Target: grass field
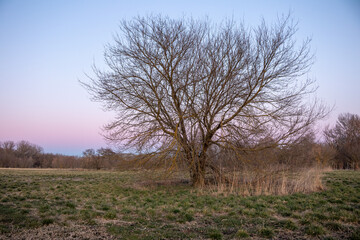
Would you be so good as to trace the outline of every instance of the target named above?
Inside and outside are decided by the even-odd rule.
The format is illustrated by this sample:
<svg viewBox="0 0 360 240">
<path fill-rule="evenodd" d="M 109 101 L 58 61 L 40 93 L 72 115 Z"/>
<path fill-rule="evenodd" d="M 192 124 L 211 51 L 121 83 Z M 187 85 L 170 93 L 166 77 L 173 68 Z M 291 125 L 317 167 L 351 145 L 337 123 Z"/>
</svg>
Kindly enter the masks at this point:
<svg viewBox="0 0 360 240">
<path fill-rule="evenodd" d="M 326 173 L 323 178 L 326 190 L 309 194 L 294 194 L 286 196 L 264 196 L 244 197 L 230 194 L 225 195 L 196 190 L 179 181 L 178 184 L 152 184 L 144 179 L 144 172 L 127 172 L 63 170 L 0 169 L 0 239 L 21 239 L 36 235 L 38 239 L 61 239 L 65 238 L 90 239 L 95 238 L 104 239 L 247 239 L 360 239 L 360 172 L 350 171 L 335 171 Z"/>
</svg>

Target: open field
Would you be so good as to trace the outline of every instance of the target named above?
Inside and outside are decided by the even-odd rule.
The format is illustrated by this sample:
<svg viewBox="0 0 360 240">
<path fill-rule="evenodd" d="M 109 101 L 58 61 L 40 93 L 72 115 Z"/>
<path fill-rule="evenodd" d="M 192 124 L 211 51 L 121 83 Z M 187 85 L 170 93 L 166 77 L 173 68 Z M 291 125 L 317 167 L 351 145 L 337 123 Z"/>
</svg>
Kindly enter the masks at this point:
<svg viewBox="0 0 360 240">
<path fill-rule="evenodd" d="M 196 190 L 181 181 L 173 182 L 162 181 L 161 184 L 152 184 L 144 176 L 150 172 L 128 172 L 61 170 L 9 169 L 0 169 L 0 239 L 145 239 L 240 239 L 244 238 L 261 239 L 360 239 L 360 172 L 350 171 L 335 171 L 326 173 L 323 178 L 326 190 L 309 194 L 294 194 L 286 196 L 261 196 L 245 197 L 229 194 L 225 195 Z"/>
</svg>

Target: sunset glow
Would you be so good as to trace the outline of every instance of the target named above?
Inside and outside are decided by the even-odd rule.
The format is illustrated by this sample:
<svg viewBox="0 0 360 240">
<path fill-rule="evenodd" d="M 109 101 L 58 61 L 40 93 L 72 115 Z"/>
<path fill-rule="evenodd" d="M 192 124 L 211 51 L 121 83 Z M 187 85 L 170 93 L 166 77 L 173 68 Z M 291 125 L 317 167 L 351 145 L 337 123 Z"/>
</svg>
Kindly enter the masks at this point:
<svg viewBox="0 0 360 240">
<path fill-rule="evenodd" d="M 360 78 L 358 72 L 360 64 L 360 1 L 272 1 L 270 6 L 268 1 L 179 1 L 171 3 L 167 1 L 130 1 L 0 1 L 0 142 L 10 140 L 15 141 L 26 140 L 43 147 L 45 152 L 79 155 L 86 149 L 107 146 L 102 134 L 102 127 L 114 118 L 115 113 L 103 111 L 101 104 L 91 101 L 88 93 L 78 83 L 94 75 L 91 67 L 95 62 L 97 66 L 104 67 L 103 58 L 104 46 L 113 41 L 113 35 L 117 33 L 119 21 L 140 15 L 161 14 L 173 17 L 191 16 L 195 18 L 209 17 L 215 23 L 227 18 L 242 20 L 249 26 L 256 26 L 263 16 L 269 22 L 274 21 L 279 15 L 291 12 L 295 20 L 299 20 L 299 40 L 309 37 L 313 38 L 311 45 L 316 57 L 316 61 L 307 77 L 316 79 L 319 87 L 317 97 L 330 106 L 336 106 L 328 119 L 319 125 L 333 124 L 339 113 L 349 112 L 360 115 Z"/>
</svg>

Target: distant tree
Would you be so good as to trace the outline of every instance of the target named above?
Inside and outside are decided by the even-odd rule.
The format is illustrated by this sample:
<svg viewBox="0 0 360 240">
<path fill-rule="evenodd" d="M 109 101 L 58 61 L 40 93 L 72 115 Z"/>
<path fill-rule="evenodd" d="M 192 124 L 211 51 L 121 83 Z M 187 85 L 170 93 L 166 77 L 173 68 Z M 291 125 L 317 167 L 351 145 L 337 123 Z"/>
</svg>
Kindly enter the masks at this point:
<svg viewBox="0 0 360 240">
<path fill-rule="evenodd" d="M 94 149 L 86 149 L 83 153 L 83 157 L 85 158 L 86 166 L 86 167 L 91 168 L 98 169 L 98 171 L 101 167 L 101 160 L 97 154 L 96 153 Z"/>
<path fill-rule="evenodd" d="M 118 157 L 115 152 L 110 148 L 99 148 L 98 150 L 97 148 L 97 152 L 98 158 L 99 158 L 101 162 L 101 166 L 106 168 L 110 168 L 115 167 L 116 163 L 116 160 L 119 159 L 119 155 Z"/>
<path fill-rule="evenodd" d="M 96 155 L 95 152 L 95 150 L 93 149 L 85 149 L 87 150 L 83 151 L 83 156 L 86 157 L 92 157 Z"/>
<path fill-rule="evenodd" d="M 2 143 L 2 148 L 3 148 L 5 152 L 10 153 L 14 153 L 16 146 L 14 142 L 12 141 L 6 141 Z"/>
<path fill-rule="evenodd" d="M 105 157 L 110 157 L 115 155 L 115 153 L 112 149 L 108 148 L 100 148 L 97 150 L 97 154 L 100 156 Z"/>
<path fill-rule="evenodd" d="M 33 157 L 42 153 L 43 151 L 42 147 L 38 146 L 27 141 L 23 141 L 25 140 L 18 142 L 16 145 L 16 153 L 18 157 L 27 158 Z"/>
<path fill-rule="evenodd" d="M 43 148 L 24 140 L 19 142 L 16 145 L 16 149 L 15 154 L 18 158 L 22 159 L 22 162 L 26 164 L 24 165 L 22 166 L 24 167 L 41 167 L 41 163 L 40 161 L 41 155 L 43 152 Z"/>
<path fill-rule="evenodd" d="M 360 165 L 360 117 L 355 114 L 345 113 L 347 114 L 340 114 L 338 118 L 337 122 L 334 128 L 327 128 L 324 132 L 327 141 L 336 151 L 336 158 L 340 168 L 347 168 L 358 169 Z"/>
<path fill-rule="evenodd" d="M 301 44 L 295 42 L 296 26 L 289 17 L 282 18 L 272 26 L 267 26 L 264 21 L 259 27 L 250 30 L 243 25 L 230 21 L 217 27 L 208 21 L 199 21 L 182 19 L 176 20 L 159 16 L 150 16 L 122 22 L 120 28 L 121 34 L 115 37 L 115 44 L 106 48 L 105 59 L 109 70 L 102 71 L 94 67 L 96 78 L 91 78 L 89 83 L 82 83 L 92 95 L 94 100 L 103 102 L 107 109 L 114 110 L 118 113 L 116 120 L 105 127 L 109 133 L 108 138 L 127 147 L 136 147 L 141 152 L 146 150 L 172 160 L 171 169 L 180 161 L 187 165 L 193 185 L 200 186 L 205 183 L 205 174 L 208 170 L 217 176 L 221 176 L 218 165 L 210 159 L 208 153 L 210 148 L 215 146 L 233 151 L 255 150 L 258 141 L 271 137 L 272 141 L 266 147 L 292 143 L 305 134 L 313 123 L 326 115 L 326 109 L 315 101 L 311 103 L 303 101 L 314 91 L 313 81 L 299 78 L 308 72 L 313 62 L 308 39 Z"/>
<path fill-rule="evenodd" d="M 52 168 L 52 164 L 53 160 L 55 157 L 55 155 L 50 153 L 42 153 L 39 158 L 40 166 L 42 168 Z"/>
<path fill-rule="evenodd" d="M 17 161 L 17 159 L 15 155 L 15 143 L 12 141 L 6 141 L 2 143 L 0 143 L 0 167 L 13 167 L 16 165 Z"/>
</svg>

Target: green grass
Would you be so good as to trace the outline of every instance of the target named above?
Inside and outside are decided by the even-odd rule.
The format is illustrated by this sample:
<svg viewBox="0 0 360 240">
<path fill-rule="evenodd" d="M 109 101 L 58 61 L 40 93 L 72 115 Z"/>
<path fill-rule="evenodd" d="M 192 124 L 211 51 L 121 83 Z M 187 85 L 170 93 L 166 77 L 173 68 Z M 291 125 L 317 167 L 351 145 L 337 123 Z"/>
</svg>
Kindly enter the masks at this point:
<svg viewBox="0 0 360 240">
<path fill-rule="evenodd" d="M 230 194 L 216 195 L 212 192 L 198 191 L 185 184 L 159 185 L 150 186 L 141 183 L 145 181 L 143 172 L 80 171 L 60 170 L 46 170 L 0 169 L 0 236 L 24 229 L 34 229 L 51 224 L 64 226 L 73 221 L 86 225 L 101 225 L 111 234 L 121 239 L 239 239 L 254 238 L 271 239 L 282 238 L 327 239 L 360 239 L 360 172 L 350 171 L 335 171 L 325 174 L 323 180 L 327 190 L 321 192 L 306 194 L 299 193 L 286 196 L 260 196 L 244 197 Z"/>
</svg>

